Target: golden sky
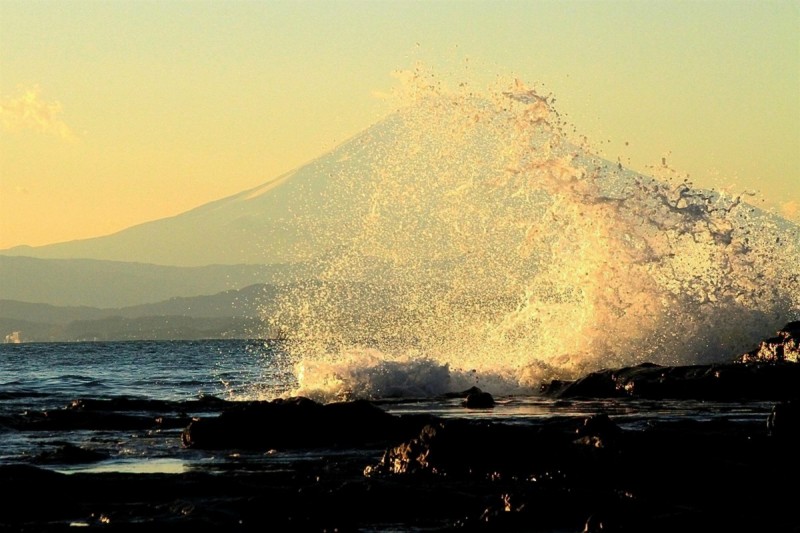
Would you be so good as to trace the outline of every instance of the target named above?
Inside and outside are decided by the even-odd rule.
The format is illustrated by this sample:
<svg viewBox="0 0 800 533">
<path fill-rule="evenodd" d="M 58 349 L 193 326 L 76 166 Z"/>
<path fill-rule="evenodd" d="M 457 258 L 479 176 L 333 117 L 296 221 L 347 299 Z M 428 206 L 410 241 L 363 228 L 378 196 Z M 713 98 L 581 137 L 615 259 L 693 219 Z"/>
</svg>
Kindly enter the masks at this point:
<svg viewBox="0 0 800 533">
<path fill-rule="evenodd" d="M 610 158 L 643 172 L 666 157 L 671 167 L 690 176 L 696 185 L 757 193 L 750 200 L 800 220 L 800 10 L 799 1 L 456 1 L 343 0 L 335 1 L 53 1 L 3 0 L 0 4 L 0 249 L 20 244 L 37 245 L 107 234 L 146 221 L 169 216 L 258 185 L 312 159 L 390 113 L 387 102 L 373 96 L 394 86 L 390 73 L 422 61 L 444 77 L 489 85 L 499 76 L 514 76 L 556 94 L 558 110 Z"/>
</svg>

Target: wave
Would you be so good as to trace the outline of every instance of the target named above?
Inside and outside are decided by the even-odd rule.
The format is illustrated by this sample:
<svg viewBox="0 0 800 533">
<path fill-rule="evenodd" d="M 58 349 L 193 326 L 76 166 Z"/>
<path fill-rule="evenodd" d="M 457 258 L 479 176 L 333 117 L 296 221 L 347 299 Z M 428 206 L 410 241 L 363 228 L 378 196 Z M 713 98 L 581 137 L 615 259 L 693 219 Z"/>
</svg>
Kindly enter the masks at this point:
<svg viewBox="0 0 800 533">
<path fill-rule="evenodd" d="M 269 326 L 291 333 L 283 365 L 294 372 L 299 384 L 294 393 L 307 393 L 323 399 L 404 395 L 435 395 L 479 382 L 490 392 L 536 391 L 543 380 L 572 377 L 597 368 L 645 362 L 684 364 L 718 361 L 742 353 L 789 321 L 799 317 L 800 232 L 795 224 L 749 205 L 746 196 L 699 189 L 665 165 L 648 177 L 594 155 L 585 142 L 576 142 L 553 104 L 553 99 L 517 82 L 502 90 L 479 95 L 467 90 L 446 91 L 419 72 L 412 101 L 386 120 L 338 150 L 336 163 L 327 166 L 326 208 L 355 214 L 347 226 L 298 220 L 317 242 L 330 242 L 332 251 L 317 262 L 318 280 L 296 284 L 284 296 Z"/>
</svg>

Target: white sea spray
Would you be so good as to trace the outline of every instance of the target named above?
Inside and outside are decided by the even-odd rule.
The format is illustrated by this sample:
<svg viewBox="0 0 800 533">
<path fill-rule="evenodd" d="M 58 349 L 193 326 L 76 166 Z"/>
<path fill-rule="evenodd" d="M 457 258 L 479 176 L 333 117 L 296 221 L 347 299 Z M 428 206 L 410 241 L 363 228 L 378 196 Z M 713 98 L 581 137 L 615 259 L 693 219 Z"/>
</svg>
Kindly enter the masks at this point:
<svg viewBox="0 0 800 533">
<path fill-rule="evenodd" d="M 597 368 L 640 363 L 684 364 L 720 361 L 747 350 L 800 313 L 800 234 L 796 225 L 750 206 L 743 197 L 699 189 L 664 166 L 654 177 L 642 175 L 594 155 L 588 147 L 575 141 L 553 105 L 552 98 L 516 81 L 504 89 L 478 94 L 466 89 L 445 90 L 431 73 L 419 69 L 405 76 L 404 102 L 393 115 L 342 147 L 325 180 L 324 215 L 295 220 L 312 242 L 328 244 L 328 252 L 317 260 L 317 280 L 296 284 L 285 293 L 270 326 L 291 333 L 285 365 L 293 368 L 300 386 L 292 392 L 326 400 L 339 398 L 432 395 L 476 385 L 495 393 L 535 391 L 543 380 L 572 377 Z M 350 213 L 338 222 L 330 213 Z"/>
</svg>

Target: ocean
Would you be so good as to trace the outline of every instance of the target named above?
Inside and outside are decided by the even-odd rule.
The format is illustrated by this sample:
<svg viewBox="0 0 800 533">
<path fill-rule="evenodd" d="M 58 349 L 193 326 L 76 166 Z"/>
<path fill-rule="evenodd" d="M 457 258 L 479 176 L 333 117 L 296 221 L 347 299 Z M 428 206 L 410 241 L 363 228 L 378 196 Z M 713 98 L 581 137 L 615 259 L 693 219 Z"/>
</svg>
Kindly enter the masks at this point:
<svg viewBox="0 0 800 533">
<path fill-rule="evenodd" d="M 298 385 L 293 375 L 280 370 L 281 343 L 246 340 L 211 340 L 203 341 L 144 341 L 0 344 L 0 465 L 30 464 L 61 472 L 179 472 L 235 468 L 235 463 L 250 464 L 255 457 L 261 468 L 286 468 L 288 463 L 298 459 L 296 451 L 276 452 L 265 456 L 261 450 L 252 454 L 248 463 L 242 463 L 242 457 L 184 448 L 179 435 L 193 417 L 216 416 L 223 407 L 215 401 L 269 400 L 292 394 Z M 726 421 L 763 428 L 773 402 L 652 401 L 631 399 L 558 400 L 541 396 L 531 389 L 527 394 L 496 395 L 496 408 L 489 410 L 466 410 L 461 404 L 462 398 L 428 394 L 417 384 L 412 388 L 369 398 L 391 414 L 428 414 L 447 419 L 484 419 L 517 425 L 535 425 L 558 419 L 584 417 L 599 413 L 610 414 L 621 428 L 642 429 L 656 421 Z M 67 444 L 97 454 L 84 459 L 57 452 Z M 78 402 L 83 402 L 92 416 L 59 419 L 58 414 L 83 409 Z M 383 449 L 368 450 L 371 460 L 377 461 Z"/>
<path fill-rule="evenodd" d="M 113 402 L 121 399 L 154 401 L 152 408 L 119 406 L 118 413 L 152 418 L 178 413 L 192 402 L 205 398 L 233 400 L 251 397 L 256 388 L 272 391 L 275 396 L 289 386 L 285 377 L 278 376 L 268 362 L 276 348 L 268 343 L 236 340 L 210 341 L 138 341 L 63 343 L 0 344 L 0 421 L 0 460 L 0 464 L 37 462 L 38 455 L 58 447 L 65 441 L 104 454 L 108 458 L 91 468 L 108 469 L 132 467 L 142 469 L 183 468 L 178 427 L 155 439 L 147 437 L 154 424 L 140 434 L 130 435 L 124 424 L 108 428 L 99 439 L 90 422 L 83 427 L 64 428 L 58 425 L 48 430 L 20 431 L 8 428 L 15 417 L 67 409 L 74 400 Z M 69 465 L 56 462 L 52 467 L 69 469 Z M 155 467 L 145 467 L 155 459 Z"/>
</svg>

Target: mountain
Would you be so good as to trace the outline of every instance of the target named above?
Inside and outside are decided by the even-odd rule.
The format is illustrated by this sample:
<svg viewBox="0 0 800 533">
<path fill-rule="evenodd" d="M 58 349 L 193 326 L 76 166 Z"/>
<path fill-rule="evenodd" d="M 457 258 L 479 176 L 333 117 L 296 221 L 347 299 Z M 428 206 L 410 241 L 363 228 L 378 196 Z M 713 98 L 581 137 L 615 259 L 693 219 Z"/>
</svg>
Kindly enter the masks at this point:
<svg viewBox="0 0 800 533">
<path fill-rule="evenodd" d="M 36 247 L 20 246 L 1 251 L 3 255 L 54 259 L 81 258 L 175 266 L 202 266 L 212 264 L 272 264 L 281 262 L 288 256 L 284 251 L 292 236 L 286 220 L 286 201 L 278 195 L 269 195 L 264 193 L 284 183 L 289 176 L 284 176 L 260 187 L 209 203 L 179 215 L 140 224 L 110 235 Z"/>
<path fill-rule="evenodd" d="M 722 244 L 729 243 L 734 226 L 748 229 L 759 210 L 680 183 L 666 182 L 633 172 L 566 141 L 545 98 L 523 90 L 495 102 L 479 98 L 431 98 L 414 107 L 398 111 L 318 159 L 252 189 L 198 207 L 179 215 L 141 224 L 108 236 L 37 247 L 18 247 L 0 252 L 0 298 L 64 305 L 111 307 L 157 302 L 170 297 L 209 294 L 250 284 L 326 276 L 353 282 L 403 271 L 413 278 L 439 276 L 451 281 L 453 268 L 462 264 L 463 286 L 479 287 L 488 282 L 506 284 L 506 257 L 529 257 L 528 266 L 542 267 L 551 245 L 560 238 L 559 222 L 567 229 L 597 230 L 581 221 L 593 217 L 626 236 L 641 233 L 640 246 L 668 257 L 675 240 L 699 227 Z M 775 226 L 788 235 L 783 242 L 797 242 L 796 226 L 769 214 L 758 214 L 765 220 L 757 226 Z M 563 212 L 551 215 L 552 199 L 565 206 Z M 628 237 L 619 246 L 633 246 L 634 239 Z M 648 242 L 656 236 L 662 241 L 655 248 Z M 664 236 L 671 227 L 676 237 Z M 523 231 L 525 243 L 516 242 Z"/>
<path fill-rule="evenodd" d="M 20 246 L 0 251 L 1 256 L 24 256 L 45 259 L 90 259 L 189 267 L 212 265 L 275 265 L 304 262 L 325 251 L 330 243 L 312 237 L 309 225 L 340 227 L 364 212 L 352 202 L 357 198 L 348 191 L 334 191 L 335 183 L 329 178 L 338 172 L 358 173 L 370 167 L 380 150 L 381 140 L 392 137 L 397 121 L 388 118 L 330 152 L 296 170 L 280 176 L 257 187 L 198 207 L 182 214 L 137 225 L 110 235 L 36 247 Z M 341 199 L 349 195 L 345 203 L 330 204 L 333 199 Z"/>
<path fill-rule="evenodd" d="M 157 303 L 117 308 L 101 308 L 86 306 L 58 306 L 0 299 L 0 335 L 10 335 L 17 331 L 21 341 L 59 341 L 149 339 L 247 338 L 269 335 L 261 317 L 264 312 L 269 313 L 280 289 L 274 285 L 256 284 L 241 289 L 225 291 L 211 295 L 182 298 L 173 298 Z"/>
<path fill-rule="evenodd" d="M 52 259 L 48 260 L 26 257 L 10 257 L 0 255 L 0 300 L 14 300 L 64 306 L 85 306 L 107 308 L 123 307 L 158 302 L 171 298 L 213 294 L 258 283 L 285 283 L 300 268 L 283 265 L 215 265 L 199 267 L 180 267 L 81 259 Z"/>
<path fill-rule="evenodd" d="M 420 223 L 416 229 L 425 233 L 429 224 L 439 224 L 441 206 L 477 190 L 474 183 L 507 183 L 496 188 L 511 206 L 517 200 L 507 184 L 530 158 L 527 154 L 552 154 L 551 166 L 532 171 L 571 172 L 569 165 L 562 164 L 574 156 L 578 167 L 601 176 L 611 198 L 624 189 L 655 186 L 656 180 L 626 170 L 566 142 L 556 149 L 551 130 L 522 144 L 516 135 L 516 124 L 505 106 L 502 112 L 484 112 L 488 104 L 477 98 L 453 105 L 440 99 L 390 116 L 308 164 L 251 189 L 203 205 L 178 215 L 140 224 L 106 236 L 35 247 L 20 246 L 0 251 L 0 256 L 23 256 L 44 259 L 89 259 L 186 267 L 214 265 L 288 265 L 309 264 L 339 246 L 346 246 L 348 239 L 364 229 L 364 222 L 373 212 L 388 212 L 411 199 Z M 410 197 L 428 194 L 428 201 Z M 526 102 L 527 93 L 513 98 Z"/>
</svg>

